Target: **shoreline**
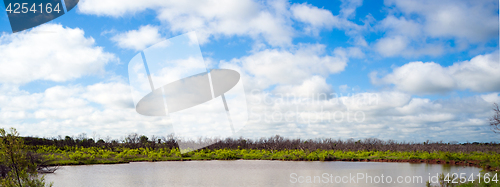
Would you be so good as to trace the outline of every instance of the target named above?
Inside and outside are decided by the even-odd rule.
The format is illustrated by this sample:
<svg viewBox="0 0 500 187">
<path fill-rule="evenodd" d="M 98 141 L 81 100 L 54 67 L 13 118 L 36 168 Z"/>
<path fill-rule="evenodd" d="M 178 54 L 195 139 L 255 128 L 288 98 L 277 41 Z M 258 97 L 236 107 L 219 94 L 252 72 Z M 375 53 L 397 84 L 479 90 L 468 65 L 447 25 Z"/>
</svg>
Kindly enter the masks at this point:
<svg viewBox="0 0 500 187">
<path fill-rule="evenodd" d="M 500 168 L 500 153 L 491 151 L 485 152 L 474 151 L 470 152 L 432 151 L 396 151 L 360 150 L 356 151 L 346 150 L 326 150 L 318 149 L 314 150 L 302 149 L 285 149 L 279 150 L 267 149 L 203 149 L 185 152 L 186 150 L 181 151 L 177 148 L 135 148 L 117 147 L 113 148 L 97 147 L 81 147 L 77 146 L 71 147 L 67 146 L 63 147 L 49 146 L 37 146 L 30 149 L 39 155 L 43 166 L 87 165 L 98 164 L 113 164 L 137 162 L 175 161 L 208 160 L 266 160 L 289 161 L 340 161 L 363 162 L 396 162 L 419 163 L 456 165 L 477 167 L 489 171 L 498 171 Z"/>
<path fill-rule="evenodd" d="M 480 168 L 489 171 L 498 172 L 500 169 L 487 165 L 481 165 L 481 160 L 474 160 L 460 161 L 450 160 L 448 161 L 440 159 L 354 159 L 337 159 L 315 160 L 291 160 L 269 159 L 204 159 L 182 158 L 170 158 L 172 159 L 158 160 L 153 161 L 138 159 L 140 160 L 118 161 L 114 161 L 95 163 L 74 162 L 63 164 L 54 163 L 47 166 L 71 166 L 94 165 L 103 165 L 122 164 L 126 164 L 134 162 L 166 162 L 193 161 L 226 161 L 249 160 L 253 160 L 276 161 L 290 161 L 321 162 L 384 162 L 396 162 L 418 164 L 428 164 L 451 165 L 464 166 Z"/>
</svg>

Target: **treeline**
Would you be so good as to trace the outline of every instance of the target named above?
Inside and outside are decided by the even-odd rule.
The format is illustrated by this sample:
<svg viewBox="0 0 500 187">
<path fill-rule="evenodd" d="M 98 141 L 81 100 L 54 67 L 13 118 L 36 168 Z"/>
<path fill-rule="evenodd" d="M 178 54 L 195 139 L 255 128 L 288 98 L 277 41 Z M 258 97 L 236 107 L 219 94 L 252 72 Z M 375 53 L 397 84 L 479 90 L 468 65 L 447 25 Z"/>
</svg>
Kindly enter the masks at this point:
<svg viewBox="0 0 500 187">
<path fill-rule="evenodd" d="M 362 140 L 356 140 L 352 139 L 344 140 L 337 140 L 329 138 L 323 139 L 290 139 L 277 135 L 273 137 L 256 139 L 232 138 L 218 139 L 220 138 L 199 138 L 195 140 L 184 141 L 172 135 L 159 137 L 155 136 L 149 137 L 135 133 L 127 135 L 122 141 L 106 139 L 106 140 L 100 139 L 96 141 L 94 139 L 81 135 L 76 138 L 70 136 L 51 138 L 23 137 L 25 144 L 32 146 L 43 145 L 49 145 L 59 147 L 71 146 L 88 147 L 117 148 L 148 148 L 152 149 L 161 148 L 166 148 L 170 149 L 177 148 L 180 141 L 185 145 L 188 144 L 197 144 L 210 145 L 204 148 L 209 150 L 226 149 L 292 150 L 294 149 L 301 150 L 315 150 L 319 149 L 324 150 L 359 151 L 399 151 L 403 152 L 412 151 L 420 151 L 433 152 L 437 151 L 450 152 L 461 152 L 465 153 L 476 152 L 489 152 L 500 153 L 500 144 L 496 143 L 464 143 L 460 144 L 456 143 L 432 142 L 399 142 L 391 140 L 386 141 L 373 138 L 369 138 Z"/>
<path fill-rule="evenodd" d="M 128 134 L 123 140 L 112 140 L 108 137 L 107 140 L 100 139 L 96 141 L 92 138 L 87 138 L 85 134 L 82 134 L 76 137 L 65 136 L 63 139 L 61 136 L 54 138 L 23 137 L 25 144 L 29 146 L 38 146 L 42 145 L 49 146 L 63 147 L 67 146 L 72 147 L 76 146 L 81 147 L 99 147 L 112 148 L 116 147 L 137 148 L 174 148 L 178 147 L 177 142 L 173 135 L 169 135 L 165 137 L 160 137 L 152 136 L 151 139 L 144 135 L 140 135 L 136 133 Z"/>
</svg>

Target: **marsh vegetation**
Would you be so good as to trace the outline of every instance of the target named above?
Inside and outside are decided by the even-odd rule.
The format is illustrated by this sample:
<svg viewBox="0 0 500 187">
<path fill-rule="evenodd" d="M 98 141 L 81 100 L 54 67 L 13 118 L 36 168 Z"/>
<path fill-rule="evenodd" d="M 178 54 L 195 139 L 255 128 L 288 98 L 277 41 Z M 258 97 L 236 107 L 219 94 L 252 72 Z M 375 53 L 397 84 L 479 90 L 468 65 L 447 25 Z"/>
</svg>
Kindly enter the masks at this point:
<svg viewBox="0 0 500 187">
<path fill-rule="evenodd" d="M 279 136 L 254 140 L 241 138 L 212 139 L 208 138 L 188 141 L 178 139 L 171 135 L 164 137 L 146 137 L 134 133 L 127 136 L 122 140 L 94 140 L 81 135 L 76 138 L 70 137 L 48 139 L 44 138 L 24 137 L 26 144 L 35 154 L 42 155 L 47 164 L 52 165 L 103 164 L 112 163 L 120 163 L 138 161 L 205 160 L 232 160 L 236 159 L 259 160 L 319 161 L 371 161 L 394 162 L 420 162 L 464 165 L 484 167 L 489 170 L 497 170 L 500 166 L 500 145 L 496 143 L 465 143 L 461 144 L 455 143 L 431 142 L 408 142 L 384 141 L 377 139 L 354 140 L 314 139 L 289 139 Z M 182 154 L 177 145 L 180 140 L 185 144 L 210 144 L 207 147 Z"/>
</svg>

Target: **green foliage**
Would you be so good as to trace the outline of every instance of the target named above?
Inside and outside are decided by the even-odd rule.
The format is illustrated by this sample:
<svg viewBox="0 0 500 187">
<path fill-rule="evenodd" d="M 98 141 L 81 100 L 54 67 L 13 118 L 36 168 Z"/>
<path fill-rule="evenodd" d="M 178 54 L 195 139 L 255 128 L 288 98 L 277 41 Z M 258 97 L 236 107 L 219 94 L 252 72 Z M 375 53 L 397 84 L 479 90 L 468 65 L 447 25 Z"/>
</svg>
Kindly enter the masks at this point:
<svg viewBox="0 0 500 187">
<path fill-rule="evenodd" d="M 253 149 L 202 149 L 182 154 L 178 148 L 171 149 L 167 148 L 133 148 L 119 147 L 114 149 L 102 147 L 83 147 L 75 146 L 71 147 L 67 146 L 62 147 L 50 146 L 35 146 L 31 148 L 38 153 L 44 154 L 48 160 L 54 160 L 50 163 L 54 165 L 63 164 L 84 164 L 107 163 L 118 163 L 136 161 L 156 161 L 179 160 L 232 160 L 236 159 L 259 160 L 280 160 L 303 161 L 319 161 L 342 160 L 373 160 L 380 159 L 403 160 L 441 160 L 442 162 L 457 161 L 479 161 L 479 164 L 496 168 L 500 168 L 500 154 L 493 152 L 473 152 L 469 153 L 436 151 L 432 152 L 422 151 L 357 151 L 325 150 L 318 149 L 314 150 L 291 149 L 279 150 Z"/>
<path fill-rule="evenodd" d="M 30 158 L 25 145 L 22 138 L 20 138 L 18 132 L 13 128 L 10 129 L 10 133 L 8 133 L 2 128 L 0 128 L 0 161 L 1 165 L 5 166 L 10 170 L 5 177 L 0 177 L 0 186 L 11 187 L 41 187 L 45 186 L 44 177 L 38 177 L 37 168 L 36 164 L 32 162 Z M 49 186 L 53 186 L 50 183 Z"/>
<path fill-rule="evenodd" d="M 215 156 L 216 154 L 215 158 L 219 160 L 229 160 L 236 159 L 238 158 L 236 154 L 233 150 L 225 149 L 221 149 L 223 150 L 215 150 Z"/>
<path fill-rule="evenodd" d="M 278 136 L 267 139 L 263 139 L 256 141 L 240 139 L 233 139 L 219 140 L 214 144 L 203 149 L 194 151 L 190 149 L 178 150 L 176 140 L 172 138 L 155 141 L 151 141 L 145 136 L 134 133 L 130 135 L 121 143 L 100 141 L 96 143 L 91 139 L 86 139 L 84 135 L 77 139 L 67 136 L 63 139 L 56 139 L 24 138 L 29 139 L 28 148 L 32 151 L 43 155 L 44 159 L 48 160 L 50 165 L 123 163 L 137 161 L 199 160 L 231 160 L 238 159 L 261 160 L 323 161 L 344 160 L 352 161 L 365 160 L 437 160 L 441 163 L 454 162 L 468 162 L 472 161 L 477 165 L 496 169 L 500 168 L 500 144 L 478 143 L 470 143 L 459 145 L 452 145 L 440 143 L 425 142 L 421 144 L 409 144 L 390 141 L 384 142 L 380 140 L 370 139 L 354 141 L 350 140 L 346 141 L 327 139 L 321 141 L 311 140 L 288 140 Z"/>
</svg>

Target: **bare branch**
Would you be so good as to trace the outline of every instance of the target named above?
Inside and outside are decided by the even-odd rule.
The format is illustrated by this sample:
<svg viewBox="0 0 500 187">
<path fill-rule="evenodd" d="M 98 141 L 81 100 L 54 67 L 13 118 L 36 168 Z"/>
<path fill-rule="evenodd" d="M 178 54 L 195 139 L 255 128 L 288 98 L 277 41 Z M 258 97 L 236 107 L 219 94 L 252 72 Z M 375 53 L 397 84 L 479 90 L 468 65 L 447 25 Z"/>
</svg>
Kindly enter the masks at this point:
<svg viewBox="0 0 500 187">
<path fill-rule="evenodd" d="M 493 111 L 496 113 L 490 119 L 490 126 L 492 131 L 496 133 L 500 133 L 500 109 L 498 104 L 496 103 L 494 103 L 493 106 Z"/>
</svg>

